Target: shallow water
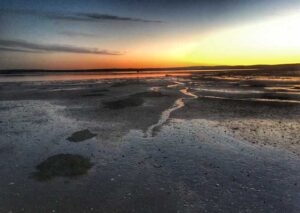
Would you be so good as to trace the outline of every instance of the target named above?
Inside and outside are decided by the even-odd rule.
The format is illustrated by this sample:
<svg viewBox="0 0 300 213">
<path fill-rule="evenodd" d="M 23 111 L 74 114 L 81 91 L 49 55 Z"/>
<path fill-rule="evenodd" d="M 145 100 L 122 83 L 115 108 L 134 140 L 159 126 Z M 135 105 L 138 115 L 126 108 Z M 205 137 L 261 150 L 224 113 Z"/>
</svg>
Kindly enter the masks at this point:
<svg viewBox="0 0 300 213">
<path fill-rule="evenodd" d="M 233 71 L 241 69 L 218 69 L 216 70 L 180 70 L 174 71 L 170 70 L 162 71 L 144 71 L 140 72 L 136 71 L 112 72 L 81 72 L 75 73 L 71 71 L 70 72 L 56 73 L 47 72 L 43 73 L 44 72 L 25 74 L 27 73 L 19 74 L 0 74 L 0 82 L 12 82 L 35 81 L 63 81 L 86 80 L 90 80 L 113 79 L 123 79 L 146 78 L 154 78 L 170 76 L 189 76 L 196 73 L 209 72 L 216 72 L 232 70 Z M 253 70 L 251 69 L 243 69 L 246 70 Z"/>
<path fill-rule="evenodd" d="M 166 75 L 173 76 L 187 76 L 191 75 L 189 73 L 177 72 L 172 72 L 150 73 L 138 73 L 134 72 L 136 73 L 117 73 L 119 74 L 114 73 L 108 74 L 110 73 L 96 74 L 84 74 L 80 73 L 76 74 L 52 74 L 30 75 L 19 75 L 15 76 L 11 75 L 0 75 L 0 82 L 13 82 L 34 81 L 61 81 L 88 80 L 92 80 L 113 79 L 127 79 L 146 78 L 150 78 L 165 77 Z"/>
<path fill-rule="evenodd" d="M 211 98 L 239 100 L 260 101 L 260 102 L 264 101 L 286 103 L 300 103 L 300 90 L 297 86 L 300 82 L 300 77 L 296 76 L 289 76 L 291 77 L 283 76 L 272 76 L 271 74 L 268 76 L 238 76 L 240 75 L 232 76 L 226 76 L 228 75 L 220 76 L 209 76 L 205 77 L 203 81 L 198 82 L 193 88 L 200 97 L 207 97 Z"/>
<path fill-rule="evenodd" d="M 162 112 L 160 118 L 157 123 L 150 126 L 147 130 L 145 134 L 145 137 L 153 137 L 154 135 L 155 129 L 160 127 L 166 123 L 170 117 L 170 116 L 172 112 L 177 110 L 183 107 L 184 107 L 184 103 L 182 98 L 180 98 L 175 101 L 175 103 L 171 107 Z"/>
</svg>

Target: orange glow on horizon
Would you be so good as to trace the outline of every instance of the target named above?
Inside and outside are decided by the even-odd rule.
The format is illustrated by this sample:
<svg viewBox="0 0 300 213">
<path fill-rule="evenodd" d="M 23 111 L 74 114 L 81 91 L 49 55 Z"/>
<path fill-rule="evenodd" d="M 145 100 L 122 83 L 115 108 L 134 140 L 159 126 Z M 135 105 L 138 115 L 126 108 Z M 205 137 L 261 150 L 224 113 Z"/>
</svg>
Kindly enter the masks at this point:
<svg viewBox="0 0 300 213">
<path fill-rule="evenodd" d="M 291 64 L 300 62 L 300 30 L 299 26 L 300 20 L 300 10 L 298 13 L 288 14 L 284 16 L 274 17 L 268 20 L 215 30 L 209 33 L 178 34 L 171 37 L 163 36 L 137 42 L 136 44 L 123 45 L 119 48 L 124 50 L 125 54 L 116 56 L 85 54 L 57 53 L 38 54 L 18 55 L 16 54 L 10 59 L 16 61 L 24 61 L 31 67 L 38 69 L 42 67 L 46 69 L 87 69 L 110 68 L 129 68 L 172 67 L 195 66 L 218 65 L 244 65 L 267 64 Z M 87 46 L 80 43 L 79 46 Z"/>
</svg>

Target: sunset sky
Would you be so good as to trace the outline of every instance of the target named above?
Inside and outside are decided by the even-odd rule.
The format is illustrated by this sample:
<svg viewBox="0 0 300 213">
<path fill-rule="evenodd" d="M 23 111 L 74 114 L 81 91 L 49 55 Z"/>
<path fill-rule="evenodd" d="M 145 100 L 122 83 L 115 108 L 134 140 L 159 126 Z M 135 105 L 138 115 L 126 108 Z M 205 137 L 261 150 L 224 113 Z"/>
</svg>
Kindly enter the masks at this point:
<svg viewBox="0 0 300 213">
<path fill-rule="evenodd" d="M 18 68 L 33 69 L 80 69 L 103 68 L 150 67 L 188 66 L 201 65 L 233 65 L 299 63 L 300 59 L 300 0 L 182 0 L 87 0 L 83 1 L 75 0 L 0 0 L 0 69 L 13 69 Z"/>
</svg>

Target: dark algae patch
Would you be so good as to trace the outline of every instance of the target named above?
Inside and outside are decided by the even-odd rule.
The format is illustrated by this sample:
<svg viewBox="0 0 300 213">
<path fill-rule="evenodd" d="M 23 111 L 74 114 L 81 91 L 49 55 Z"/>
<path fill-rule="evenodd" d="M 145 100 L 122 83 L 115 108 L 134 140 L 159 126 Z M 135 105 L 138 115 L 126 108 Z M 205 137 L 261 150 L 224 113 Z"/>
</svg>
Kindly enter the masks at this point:
<svg viewBox="0 0 300 213">
<path fill-rule="evenodd" d="M 97 134 L 92 133 L 87 129 L 79 131 L 78 131 L 74 133 L 69 137 L 66 139 L 72 142 L 79 142 L 95 137 Z"/>
<path fill-rule="evenodd" d="M 130 97 L 119 100 L 114 101 L 104 102 L 102 103 L 104 104 L 106 108 L 112 109 L 114 110 L 121 109 L 129 107 L 134 107 L 141 106 L 144 102 L 143 98 L 137 97 L 130 96 Z"/>
<path fill-rule="evenodd" d="M 34 178 L 35 178 L 40 181 L 44 181 L 49 180 L 55 177 L 73 177 L 82 175 L 86 174 L 88 170 L 92 167 L 92 164 L 89 159 L 80 155 L 72 154 L 59 154 L 50 157 L 35 167 L 38 171 L 34 173 Z"/>
<path fill-rule="evenodd" d="M 152 91 L 147 91 L 149 92 L 144 92 L 133 94 L 126 98 L 114 101 L 103 102 L 106 108 L 113 109 L 113 110 L 117 109 L 121 109 L 129 107 L 136 107 L 140 106 L 144 103 L 144 99 L 142 98 L 153 98 L 164 97 L 165 95 L 160 92 Z"/>
</svg>

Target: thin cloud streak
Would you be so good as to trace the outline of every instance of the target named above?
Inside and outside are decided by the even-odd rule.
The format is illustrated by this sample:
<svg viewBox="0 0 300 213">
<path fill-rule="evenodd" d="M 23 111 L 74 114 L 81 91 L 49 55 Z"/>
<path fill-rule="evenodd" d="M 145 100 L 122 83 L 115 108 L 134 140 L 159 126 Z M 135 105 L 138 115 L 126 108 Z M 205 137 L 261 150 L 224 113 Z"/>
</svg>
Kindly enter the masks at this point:
<svg viewBox="0 0 300 213">
<path fill-rule="evenodd" d="M 88 33 L 81 32 L 69 31 L 61 31 L 63 32 L 59 32 L 59 34 L 70 37 L 98 37 L 97 35 Z"/>
<path fill-rule="evenodd" d="M 91 13 L 78 13 L 64 12 L 66 13 L 54 12 L 41 11 L 31 10 L 0 10 L 2 14 L 3 13 L 11 14 L 26 15 L 37 16 L 55 20 L 76 21 L 94 22 L 113 21 L 131 22 L 150 23 L 162 23 L 162 21 L 158 20 L 151 20 L 139 18 L 131 17 L 126 17 L 109 14 Z"/>
<path fill-rule="evenodd" d="M 104 50 L 100 50 L 96 48 L 89 48 L 66 45 L 48 44 L 43 44 L 33 43 L 22 40 L 4 40 L 0 39 L 0 51 L 4 51 L 25 52 L 41 53 L 54 52 L 59 52 L 74 53 L 89 54 L 108 55 L 112 55 L 116 56 L 119 55 L 123 55 L 123 53 L 116 51 Z"/>
<path fill-rule="evenodd" d="M 5 47 L 1 47 L 0 45 L 0 52 L 4 52 L 2 51 L 9 52 L 16 52 L 31 53 L 40 53 L 40 51 L 30 50 L 20 49 Z"/>
</svg>

